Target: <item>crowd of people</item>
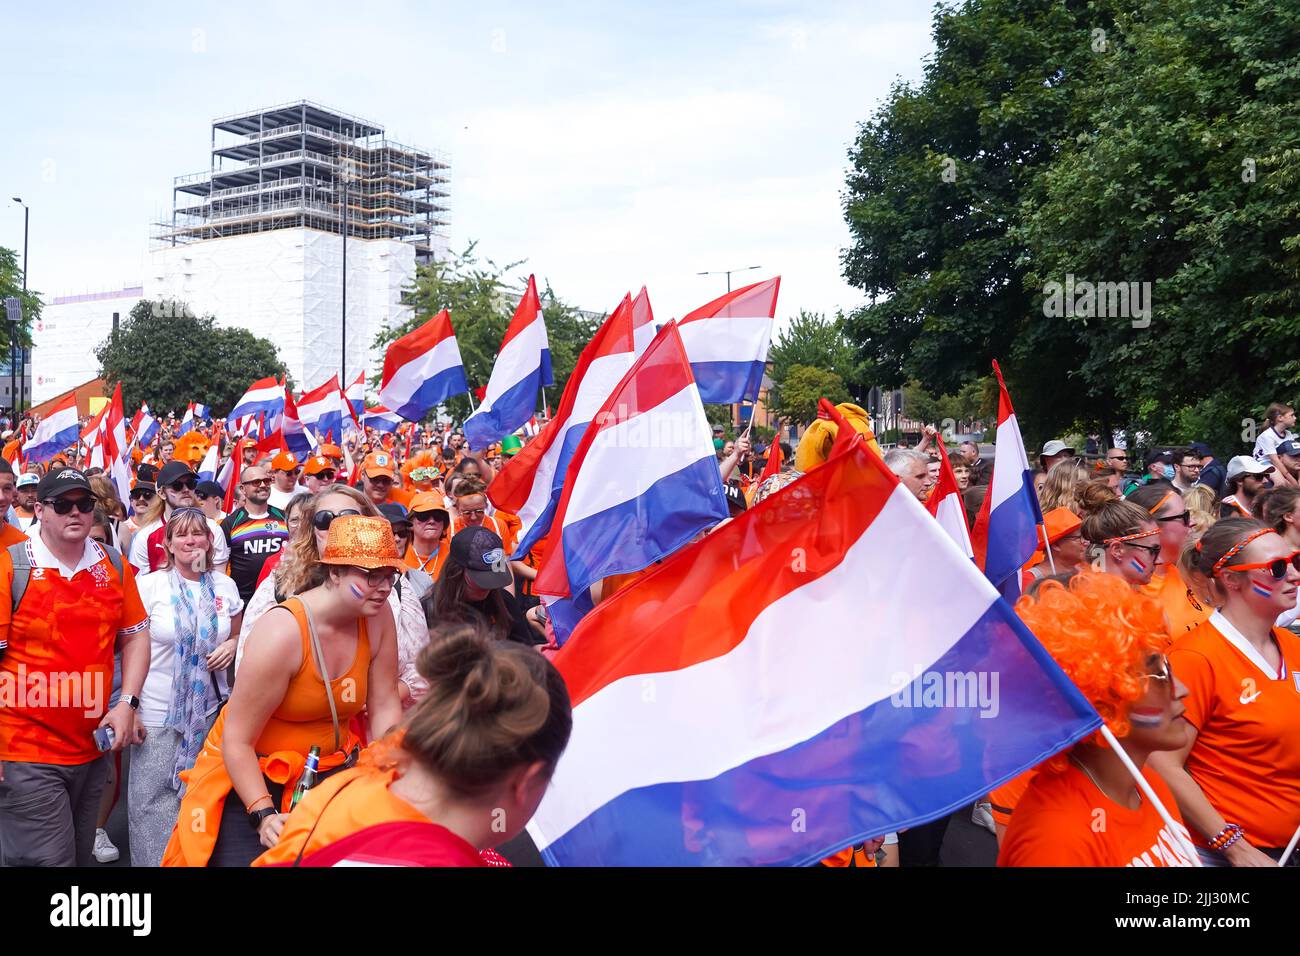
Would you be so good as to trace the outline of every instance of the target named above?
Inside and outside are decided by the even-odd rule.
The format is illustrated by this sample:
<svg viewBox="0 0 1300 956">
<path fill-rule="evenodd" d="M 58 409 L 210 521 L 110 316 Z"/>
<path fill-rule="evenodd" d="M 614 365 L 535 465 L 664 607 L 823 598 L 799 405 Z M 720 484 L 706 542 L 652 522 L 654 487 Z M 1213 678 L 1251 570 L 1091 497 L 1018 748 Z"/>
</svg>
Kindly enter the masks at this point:
<svg viewBox="0 0 1300 956">
<path fill-rule="evenodd" d="M 517 556 L 520 518 L 493 508 L 485 489 L 526 440 L 516 436 L 477 451 L 460 434 L 411 427 L 407 435 L 351 434 L 342 446 L 325 442 L 307 459 L 248 440 L 219 441 L 234 466 L 229 490 L 196 472 L 211 439 L 168 422 L 151 448 L 134 450 L 128 501 L 99 469 L 81 467 L 75 451 L 17 470 L 12 442 L 0 463 L 0 614 L 0 677 L 38 672 L 78 675 L 78 706 L 53 699 L 0 708 L 0 859 L 7 865 L 80 865 L 119 858 L 104 825 L 123 798 L 133 866 L 329 865 L 340 860 L 482 867 L 526 859 L 521 836 L 567 743 L 572 719 L 564 682 L 549 660 L 558 649 L 545 607 L 532 589 L 548 540 Z M 1300 451 L 1290 407 L 1275 405 L 1256 450 L 1220 465 L 1203 445 L 1152 451 L 1135 474 L 1127 449 L 1110 448 L 1087 465 L 1063 439 L 1044 445 L 1033 480 L 1043 515 L 1041 550 L 1023 567 L 1018 614 L 1102 716 L 1123 753 L 1095 734 L 991 792 L 972 815 L 997 835 L 1000 865 L 1190 865 L 1275 865 L 1297 828 L 1300 800 L 1300 645 L 1292 632 L 1300 580 Z M 729 441 L 717 426 L 713 443 L 731 515 L 738 516 L 827 460 L 838 426 L 820 418 L 795 443 L 756 447 L 746 431 Z M 927 501 L 942 470 L 938 432 L 928 428 L 918 448 L 880 448 L 864 410 L 845 403 L 837 409 L 916 499 Z M 946 819 L 848 847 L 825 866 L 936 865 Z M 991 460 L 973 441 L 955 447 L 951 465 L 972 526 L 991 482 Z M 637 581 L 638 572 L 602 580 L 591 593 L 597 603 Z"/>
</svg>

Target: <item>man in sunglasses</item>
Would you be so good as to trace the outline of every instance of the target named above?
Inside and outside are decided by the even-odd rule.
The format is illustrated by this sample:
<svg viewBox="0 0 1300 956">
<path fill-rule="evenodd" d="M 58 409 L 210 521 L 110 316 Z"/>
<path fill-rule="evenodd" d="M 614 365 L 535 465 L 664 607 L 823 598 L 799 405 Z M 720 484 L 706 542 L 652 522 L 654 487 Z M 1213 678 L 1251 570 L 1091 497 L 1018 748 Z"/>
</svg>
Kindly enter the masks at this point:
<svg viewBox="0 0 1300 956">
<path fill-rule="evenodd" d="M 303 478 L 306 489 L 315 495 L 336 481 L 337 470 L 332 461 L 320 454 L 307 460 L 303 468 Z"/>
<path fill-rule="evenodd" d="M 412 495 L 395 485 L 395 470 L 392 456 L 385 451 L 368 454 L 363 462 L 361 471 L 365 493 L 377 507 L 387 503 L 397 503 L 405 508 L 409 505 Z"/>
<path fill-rule="evenodd" d="M 89 480 L 77 469 L 65 468 L 46 475 L 37 485 L 37 531 L 29 541 L 0 553 L 0 643 L 9 645 L 0 662 L 0 683 L 12 689 L 11 701 L 0 707 L 0 863 L 15 866 L 86 866 L 92 862 L 98 809 L 109 769 L 104 750 L 118 751 L 135 740 L 135 717 L 150 661 L 148 619 L 132 574 L 116 550 L 89 539 L 95 502 Z M 121 654 L 122 692 L 117 704 L 110 708 L 115 651 Z"/>
<path fill-rule="evenodd" d="M 1121 492 L 1125 484 L 1126 474 L 1129 468 L 1129 455 L 1125 449 L 1117 448 L 1109 448 L 1106 457 L 1105 464 L 1110 473 L 1107 477 L 1107 485 L 1117 493 Z"/>
<path fill-rule="evenodd" d="M 282 512 L 294 495 L 310 490 L 297 481 L 302 469 L 296 456 L 288 451 L 282 451 L 273 458 L 271 465 L 273 482 L 268 505 Z"/>
<path fill-rule="evenodd" d="M 256 465 L 243 470 L 239 476 L 245 503 L 221 523 L 221 530 L 230 553 L 230 573 L 246 606 L 253 595 L 264 565 L 269 558 L 280 551 L 289 535 L 285 515 L 282 510 L 269 506 L 272 478 L 265 466 Z"/>
<path fill-rule="evenodd" d="M 160 501 L 156 500 L 143 517 L 141 530 L 132 538 L 129 554 L 130 562 L 141 574 L 161 568 L 166 562 L 164 547 L 165 524 L 176 508 L 198 508 L 196 495 L 198 476 L 186 463 L 174 460 L 166 463 L 158 472 L 157 485 Z M 214 564 L 212 571 L 219 574 L 225 573 L 230 553 L 221 526 L 209 518 L 207 522 L 213 537 L 212 559 Z"/>
</svg>

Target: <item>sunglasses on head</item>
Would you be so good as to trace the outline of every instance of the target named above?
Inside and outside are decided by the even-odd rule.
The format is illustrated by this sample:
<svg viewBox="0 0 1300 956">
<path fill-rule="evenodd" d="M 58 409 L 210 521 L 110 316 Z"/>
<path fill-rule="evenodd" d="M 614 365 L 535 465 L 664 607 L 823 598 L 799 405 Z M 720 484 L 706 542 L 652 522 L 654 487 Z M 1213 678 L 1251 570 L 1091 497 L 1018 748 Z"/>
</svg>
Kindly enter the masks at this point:
<svg viewBox="0 0 1300 956">
<path fill-rule="evenodd" d="M 1300 551 L 1296 551 L 1286 558 L 1277 558 L 1267 562 L 1228 566 L 1222 570 L 1231 571 L 1268 570 L 1273 579 L 1280 580 L 1286 577 L 1288 566 L 1300 571 Z"/>
<path fill-rule="evenodd" d="M 183 490 L 194 491 L 197 487 L 197 480 L 192 477 L 176 479 L 167 486 L 174 492 L 180 492 Z"/>
<path fill-rule="evenodd" d="M 94 510 L 95 502 L 93 498 L 87 496 L 76 499 L 58 498 L 44 503 L 59 515 L 67 515 L 75 508 L 80 514 L 88 514 Z"/>
<path fill-rule="evenodd" d="M 317 511 L 314 515 L 312 520 L 313 526 L 316 530 L 325 531 L 329 528 L 335 518 L 350 515 L 359 515 L 360 511 L 353 509 L 344 509 L 337 512 L 326 510 Z"/>
</svg>

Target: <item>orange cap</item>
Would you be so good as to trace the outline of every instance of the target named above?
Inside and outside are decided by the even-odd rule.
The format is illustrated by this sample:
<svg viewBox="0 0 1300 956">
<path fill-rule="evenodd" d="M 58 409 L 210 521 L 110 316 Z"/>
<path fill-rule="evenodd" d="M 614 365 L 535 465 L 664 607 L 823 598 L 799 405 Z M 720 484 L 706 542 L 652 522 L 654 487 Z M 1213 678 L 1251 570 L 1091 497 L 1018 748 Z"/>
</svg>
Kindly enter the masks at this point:
<svg viewBox="0 0 1300 956">
<path fill-rule="evenodd" d="M 408 513 L 418 513 L 438 510 L 447 511 L 443 496 L 435 492 L 419 492 L 412 496 L 408 506 Z"/>
<path fill-rule="evenodd" d="M 282 451 L 273 458 L 272 463 L 272 470 L 289 471 L 295 470 L 298 466 L 298 461 L 295 455 L 287 451 Z"/>
<path fill-rule="evenodd" d="M 364 460 L 362 466 L 362 474 L 366 477 L 386 476 L 391 479 L 395 477 L 392 456 L 384 452 L 376 452 L 368 455 Z"/>
<path fill-rule="evenodd" d="M 1081 527 L 1082 519 L 1068 508 L 1060 507 L 1045 513 L 1043 517 L 1043 523 L 1049 543 L 1054 543 Z M 1042 563 L 1047 558 L 1040 541 L 1038 549 L 1024 566 L 1026 570 Z"/>
<path fill-rule="evenodd" d="M 338 445 L 330 443 L 324 443 L 319 447 L 318 454 L 326 458 L 344 458 L 343 451 Z"/>
<path fill-rule="evenodd" d="M 335 470 L 334 464 L 326 458 L 318 455 L 307 460 L 304 466 L 303 473 L 307 476 L 313 476 L 325 470 Z"/>
</svg>

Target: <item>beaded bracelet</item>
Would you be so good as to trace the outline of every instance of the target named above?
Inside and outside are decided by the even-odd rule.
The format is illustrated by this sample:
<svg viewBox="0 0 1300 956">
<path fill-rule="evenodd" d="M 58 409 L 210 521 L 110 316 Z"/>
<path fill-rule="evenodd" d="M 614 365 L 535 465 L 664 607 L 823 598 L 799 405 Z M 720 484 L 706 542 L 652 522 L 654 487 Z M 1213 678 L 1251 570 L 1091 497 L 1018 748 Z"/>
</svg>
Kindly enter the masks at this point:
<svg viewBox="0 0 1300 956">
<path fill-rule="evenodd" d="M 1239 825 L 1232 823 L 1228 823 L 1209 843 L 1210 848 L 1217 851 L 1224 849 L 1236 842 L 1245 834 Z"/>
<path fill-rule="evenodd" d="M 1244 837 L 1244 831 L 1238 828 L 1234 834 L 1219 848 L 1220 853 L 1233 845 Z"/>
</svg>

